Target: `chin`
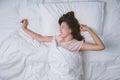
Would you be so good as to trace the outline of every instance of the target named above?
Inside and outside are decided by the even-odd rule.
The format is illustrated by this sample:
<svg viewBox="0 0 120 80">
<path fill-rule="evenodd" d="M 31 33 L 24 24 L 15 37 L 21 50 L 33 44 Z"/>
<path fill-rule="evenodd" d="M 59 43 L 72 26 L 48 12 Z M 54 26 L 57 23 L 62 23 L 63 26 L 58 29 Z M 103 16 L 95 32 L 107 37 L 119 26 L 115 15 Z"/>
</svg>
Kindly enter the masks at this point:
<svg viewBox="0 0 120 80">
<path fill-rule="evenodd" d="M 63 34 L 59 35 L 63 38 L 65 38 L 67 36 Z"/>
</svg>

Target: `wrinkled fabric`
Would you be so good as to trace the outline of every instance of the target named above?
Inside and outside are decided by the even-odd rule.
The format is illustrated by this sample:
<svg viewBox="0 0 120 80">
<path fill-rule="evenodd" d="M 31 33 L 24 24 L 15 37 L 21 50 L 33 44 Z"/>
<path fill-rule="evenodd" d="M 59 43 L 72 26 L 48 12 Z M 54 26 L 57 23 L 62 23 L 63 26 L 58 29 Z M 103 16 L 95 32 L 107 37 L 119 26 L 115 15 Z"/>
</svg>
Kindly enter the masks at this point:
<svg viewBox="0 0 120 80">
<path fill-rule="evenodd" d="M 0 79 L 3 80 L 79 80 L 81 79 L 81 75 L 83 75 L 82 71 L 82 67 L 81 58 L 80 54 L 73 52 L 70 51 L 64 48 L 57 46 L 56 47 L 56 42 L 54 39 L 49 45 L 43 44 L 45 43 L 38 42 L 30 37 L 25 37 L 25 34 L 24 34 L 20 32 L 15 32 L 4 41 L 0 44 Z"/>
<path fill-rule="evenodd" d="M 48 58 L 48 62 L 50 67 L 50 70 L 48 74 L 50 78 L 50 80 L 81 80 L 81 75 L 83 75 L 82 66 L 81 58 L 80 54 L 73 52 L 70 51 L 64 48 L 59 46 L 57 48 L 56 43 L 56 42 L 54 39 L 52 42 L 52 46 L 51 44 Z"/>
</svg>

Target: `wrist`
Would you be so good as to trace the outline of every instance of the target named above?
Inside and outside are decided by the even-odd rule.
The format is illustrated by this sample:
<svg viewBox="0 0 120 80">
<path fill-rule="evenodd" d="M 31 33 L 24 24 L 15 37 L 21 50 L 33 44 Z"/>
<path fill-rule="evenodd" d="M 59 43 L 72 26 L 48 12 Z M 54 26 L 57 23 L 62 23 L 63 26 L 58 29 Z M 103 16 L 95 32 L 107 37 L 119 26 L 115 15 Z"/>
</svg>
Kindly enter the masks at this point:
<svg viewBox="0 0 120 80">
<path fill-rule="evenodd" d="M 90 28 L 87 29 L 88 33 L 89 32 L 93 30 Z"/>
<path fill-rule="evenodd" d="M 22 26 L 22 28 L 23 30 L 28 29 L 24 26 Z"/>
</svg>

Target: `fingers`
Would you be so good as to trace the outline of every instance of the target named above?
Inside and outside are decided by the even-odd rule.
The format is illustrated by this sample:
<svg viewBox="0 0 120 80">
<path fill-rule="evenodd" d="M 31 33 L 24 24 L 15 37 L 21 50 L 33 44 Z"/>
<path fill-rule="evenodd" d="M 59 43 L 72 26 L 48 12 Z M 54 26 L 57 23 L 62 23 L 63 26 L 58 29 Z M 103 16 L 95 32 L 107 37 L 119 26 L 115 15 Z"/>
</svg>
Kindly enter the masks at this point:
<svg viewBox="0 0 120 80">
<path fill-rule="evenodd" d="M 83 28 L 84 27 L 80 27 L 81 31 Z"/>
<path fill-rule="evenodd" d="M 79 28 L 81 29 L 79 30 L 84 31 L 84 28 L 82 27 Z"/>
<path fill-rule="evenodd" d="M 26 23 L 27 21 L 27 19 L 23 19 L 20 23 Z"/>
<path fill-rule="evenodd" d="M 81 24 L 80 29 L 85 29 L 83 28 L 87 26 L 88 25 Z"/>
<path fill-rule="evenodd" d="M 23 29 L 27 28 L 28 24 L 28 23 L 27 19 L 23 19 L 23 21 L 22 19 L 20 23 L 22 23 L 22 27 Z"/>
<path fill-rule="evenodd" d="M 82 26 L 86 26 L 88 25 L 82 24 L 80 25 Z"/>
<path fill-rule="evenodd" d="M 88 29 L 87 25 L 81 24 L 80 29 L 82 31 L 87 31 Z"/>
</svg>

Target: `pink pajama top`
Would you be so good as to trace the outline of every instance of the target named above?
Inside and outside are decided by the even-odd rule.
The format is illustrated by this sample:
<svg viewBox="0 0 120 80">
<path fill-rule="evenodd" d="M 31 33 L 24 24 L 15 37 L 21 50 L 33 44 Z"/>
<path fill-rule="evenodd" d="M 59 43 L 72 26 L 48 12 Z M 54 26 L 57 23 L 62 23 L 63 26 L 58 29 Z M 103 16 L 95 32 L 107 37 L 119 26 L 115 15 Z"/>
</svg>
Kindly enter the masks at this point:
<svg viewBox="0 0 120 80">
<path fill-rule="evenodd" d="M 56 40 L 58 46 L 62 46 L 62 47 L 74 52 L 79 52 L 81 47 L 82 47 L 82 45 L 84 41 L 82 40 L 83 41 L 79 41 L 75 39 L 69 40 L 71 41 L 64 42 L 60 42 L 61 38 L 59 36 L 55 36 L 55 40 Z"/>
</svg>

